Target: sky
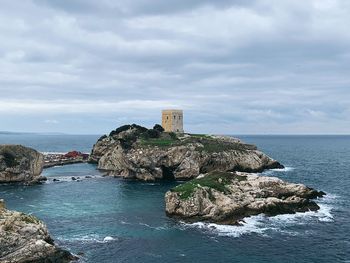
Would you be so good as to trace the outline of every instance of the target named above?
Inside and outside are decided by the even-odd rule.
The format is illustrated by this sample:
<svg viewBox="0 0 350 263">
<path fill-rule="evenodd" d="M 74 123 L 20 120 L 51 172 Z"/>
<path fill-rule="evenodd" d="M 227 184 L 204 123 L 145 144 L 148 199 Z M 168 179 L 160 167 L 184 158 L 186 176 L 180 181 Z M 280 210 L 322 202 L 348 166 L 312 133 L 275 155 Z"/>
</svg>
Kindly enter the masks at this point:
<svg viewBox="0 0 350 263">
<path fill-rule="evenodd" d="M 346 0 L 214 0 L 179 0 L 175 1 L 153 0 L 0 0 L 0 131 L 33 132 L 60 132 L 78 134 L 103 134 L 123 124 L 136 123 L 150 128 L 160 121 L 162 108 L 184 109 L 184 127 L 186 132 L 224 134 L 350 134 L 350 1 Z"/>
</svg>

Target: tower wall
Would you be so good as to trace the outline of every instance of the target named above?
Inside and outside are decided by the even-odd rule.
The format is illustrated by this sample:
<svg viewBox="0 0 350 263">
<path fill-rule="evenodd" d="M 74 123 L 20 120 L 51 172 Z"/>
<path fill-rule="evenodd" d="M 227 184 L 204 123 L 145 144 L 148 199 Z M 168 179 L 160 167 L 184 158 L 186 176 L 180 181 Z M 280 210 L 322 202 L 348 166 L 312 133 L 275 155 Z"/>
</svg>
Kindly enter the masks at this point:
<svg viewBox="0 0 350 263">
<path fill-rule="evenodd" d="M 162 126 L 166 132 L 184 133 L 183 126 L 183 111 L 181 110 L 163 110 L 162 113 Z"/>
</svg>

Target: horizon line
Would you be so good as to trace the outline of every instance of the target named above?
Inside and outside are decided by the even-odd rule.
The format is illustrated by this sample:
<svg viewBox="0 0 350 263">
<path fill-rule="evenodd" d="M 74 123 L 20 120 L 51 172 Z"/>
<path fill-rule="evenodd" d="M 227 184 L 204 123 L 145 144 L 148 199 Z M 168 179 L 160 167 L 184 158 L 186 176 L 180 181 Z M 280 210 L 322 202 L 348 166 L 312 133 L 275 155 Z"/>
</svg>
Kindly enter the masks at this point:
<svg viewBox="0 0 350 263">
<path fill-rule="evenodd" d="M 339 133 L 239 133 L 235 134 L 217 133 L 202 133 L 204 134 L 213 135 L 240 136 L 350 136 L 350 132 L 349 134 Z M 0 135 L 76 135 L 97 136 L 108 135 L 108 133 L 75 133 L 53 132 L 27 132 L 5 131 L 0 131 Z M 193 134 L 198 134 L 195 132 L 186 132 L 184 133 Z"/>
</svg>

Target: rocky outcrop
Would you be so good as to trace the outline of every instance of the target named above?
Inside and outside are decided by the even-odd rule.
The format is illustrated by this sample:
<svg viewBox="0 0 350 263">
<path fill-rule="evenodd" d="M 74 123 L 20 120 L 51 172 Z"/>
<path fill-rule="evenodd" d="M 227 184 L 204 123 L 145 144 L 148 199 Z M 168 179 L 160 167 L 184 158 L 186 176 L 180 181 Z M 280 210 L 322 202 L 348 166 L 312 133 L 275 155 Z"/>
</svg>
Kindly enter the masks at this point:
<svg viewBox="0 0 350 263">
<path fill-rule="evenodd" d="M 238 172 L 212 172 L 210 173 L 185 183 L 174 188 L 167 192 L 165 196 L 166 212 L 168 216 L 190 222 L 197 221 L 201 221 L 225 224 L 237 224 L 245 217 L 263 213 L 270 216 L 281 214 L 319 210 L 319 207 L 312 199 L 323 196 L 324 192 L 320 192 L 301 184 L 288 183 L 274 177 L 259 176 L 255 174 L 242 173 Z"/>
<path fill-rule="evenodd" d="M 0 200 L 0 262 L 5 263 L 19 263 L 40 262 L 44 263 L 57 262 L 69 262 L 77 258 L 67 251 L 57 247 L 50 236 L 46 227 L 42 222 L 33 216 L 18 212 L 12 211 L 6 209 L 3 200 Z"/>
<path fill-rule="evenodd" d="M 136 125 L 125 125 L 112 132 L 109 136 L 104 136 L 100 138 L 94 146 L 90 158 L 90 162 L 98 163 L 98 168 L 105 171 L 110 175 L 119 176 L 126 178 L 134 178 L 142 180 L 151 181 L 159 179 L 193 179 L 201 173 L 205 173 L 216 170 L 227 171 L 259 172 L 265 169 L 278 168 L 282 168 L 283 166 L 260 151 L 253 145 L 246 144 L 235 138 L 219 136 L 199 135 L 192 135 L 188 134 L 178 135 L 171 133 L 162 132 L 156 129 L 149 129 Z"/>
<path fill-rule="evenodd" d="M 42 154 L 33 149 L 19 145 L 0 145 L 0 183 L 24 182 L 25 183 L 35 183 L 39 182 L 44 179 L 40 175 L 42 171 L 44 162 Z"/>
</svg>

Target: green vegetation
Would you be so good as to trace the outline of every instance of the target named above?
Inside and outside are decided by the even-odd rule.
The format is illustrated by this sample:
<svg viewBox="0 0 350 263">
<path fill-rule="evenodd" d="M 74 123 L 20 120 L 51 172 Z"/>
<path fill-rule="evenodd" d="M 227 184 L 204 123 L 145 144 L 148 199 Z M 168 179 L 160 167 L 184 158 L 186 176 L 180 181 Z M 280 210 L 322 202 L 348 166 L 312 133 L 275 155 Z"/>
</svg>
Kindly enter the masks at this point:
<svg viewBox="0 0 350 263">
<path fill-rule="evenodd" d="M 156 130 L 160 132 L 160 133 L 164 132 L 164 128 L 160 125 L 159 124 L 155 124 L 153 128 L 153 130 Z"/>
<path fill-rule="evenodd" d="M 147 139 L 141 139 L 141 145 L 146 146 L 152 146 L 167 147 L 172 146 L 176 141 L 172 139 L 156 138 L 151 138 Z"/>
<path fill-rule="evenodd" d="M 17 165 L 18 165 L 18 163 L 16 159 L 16 156 L 13 154 L 9 152 L 5 151 L 6 152 L 0 153 L 1 154 L 3 155 L 3 158 L 5 162 L 8 167 L 13 167 Z"/>
<path fill-rule="evenodd" d="M 119 140 L 124 150 L 132 148 L 134 143 L 138 142 L 141 146 L 152 147 L 156 146 L 165 148 L 175 146 L 185 146 L 189 144 L 198 144 L 196 150 L 201 152 L 214 153 L 236 150 L 238 151 L 255 150 L 255 146 L 227 140 L 219 139 L 207 134 L 185 134 L 178 137 L 178 134 L 171 132 L 164 132 L 164 129 L 158 123 L 151 130 L 135 124 L 130 125 L 124 125 L 111 132 L 110 135 Z M 118 134 L 130 130 L 121 136 Z M 98 140 L 103 140 L 107 136 L 103 136 Z"/>
<path fill-rule="evenodd" d="M 24 214 L 23 212 L 21 215 L 23 221 L 27 223 L 28 224 L 38 224 L 39 222 L 39 220 L 33 216 Z"/>
<path fill-rule="evenodd" d="M 161 132 L 163 133 L 159 133 L 159 136 L 155 138 L 156 137 L 151 137 L 146 133 L 141 135 L 140 141 L 141 145 L 146 146 L 152 146 L 165 147 L 169 147 L 175 145 L 177 145 L 180 141 L 177 137 L 175 133 L 171 133 Z"/>
<path fill-rule="evenodd" d="M 211 136 L 207 134 L 188 134 L 192 137 L 199 138 L 210 138 Z"/>
<path fill-rule="evenodd" d="M 171 139 L 176 140 L 178 140 L 176 133 L 172 132 L 170 132 L 169 135 L 171 138 Z"/>
<path fill-rule="evenodd" d="M 186 199 L 193 195 L 196 188 L 201 187 L 208 187 L 227 194 L 228 188 L 227 190 L 227 185 L 231 183 L 233 180 L 240 181 L 246 180 L 246 176 L 238 176 L 234 174 L 227 172 L 223 172 L 215 171 L 208 174 L 204 177 L 192 180 L 183 184 L 177 186 L 170 191 L 179 193 L 181 199 Z"/>
</svg>

